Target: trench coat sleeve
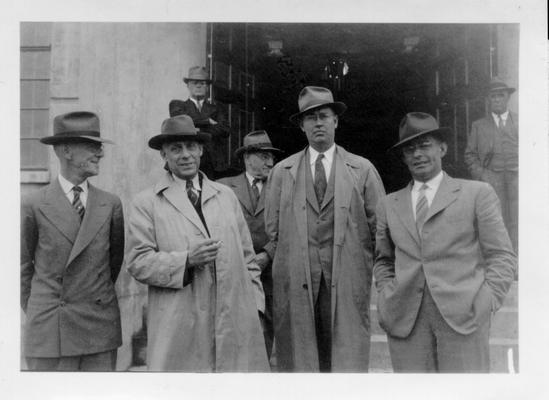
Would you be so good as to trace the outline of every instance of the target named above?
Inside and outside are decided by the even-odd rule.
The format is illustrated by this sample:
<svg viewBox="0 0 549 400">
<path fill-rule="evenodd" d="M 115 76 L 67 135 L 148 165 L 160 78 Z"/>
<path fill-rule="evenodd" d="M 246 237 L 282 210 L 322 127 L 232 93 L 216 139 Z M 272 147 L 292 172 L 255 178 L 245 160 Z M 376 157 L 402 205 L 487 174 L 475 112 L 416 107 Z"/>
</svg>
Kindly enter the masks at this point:
<svg viewBox="0 0 549 400">
<path fill-rule="evenodd" d="M 26 200 L 22 201 L 21 214 L 21 243 L 20 256 L 21 260 L 20 296 L 21 308 L 26 312 L 28 302 L 30 295 L 32 278 L 34 274 L 34 254 L 38 239 L 38 229 L 31 204 Z"/>
<path fill-rule="evenodd" d="M 364 205 L 372 242 L 372 246 L 375 246 L 376 230 L 376 207 L 381 198 L 385 195 L 385 190 L 381 179 L 376 169 L 373 166 L 367 169 L 367 173 L 365 183 L 363 189 L 363 196 L 365 204 Z"/>
<path fill-rule="evenodd" d="M 183 287 L 183 279 L 186 267 L 188 251 L 160 251 L 156 239 L 152 213 L 153 207 L 152 203 L 153 199 L 145 196 L 140 196 L 135 199 L 130 208 L 129 214 L 128 235 L 127 270 L 138 281 L 145 284 L 155 286 L 178 289 Z"/>
<path fill-rule="evenodd" d="M 265 223 L 265 231 L 268 237 L 268 241 L 263 248 L 267 253 L 272 261 L 273 260 L 277 245 L 278 240 L 279 218 L 282 180 L 281 170 L 275 166 L 271 172 L 268 180 L 267 181 L 265 200 L 265 209 L 264 213 Z"/>
<path fill-rule="evenodd" d="M 376 246 L 375 251 L 374 276 L 376 284 L 376 289 L 380 292 L 386 284 L 393 280 L 395 276 L 395 255 L 394 250 L 395 248 L 388 225 L 384 200 L 381 200 L 377 207 L 377 213 Z"/>
<path fill-rule="evenodd" d="M 235 195 L 231 192 L 234 198 L 233 205 L 234 205 L 233 209 L 235 214 L 239 232 L 242 242 L 243 255 L 247 270 L 250 276 L 253 287 L 256 304 L 258 311 L 265 312 L 265 297 L 263 287 L 260 278 L 262 270 L 255 261 L 255 253 L 253 248 L 253 244 L 247 223 L 244 216 L 240 205 Z"/>
<path fill-rule="evenodd" d="M 468 168 L 472 178 L 480 181 L 482 175 L 483 169 L 479 155 L 478 149 L 479 143 L 478 144 L 479 136 L 479 125 L 478 121 L 474 121 L 472 125 L 471 131 L 468 136 L 467 140 L 467 144 L 464 155 L 464 161 Z"/>
<path fill-rule="evenodd" d="M 500 308 L 512 282 L 513 282 L 517 263 L 517 259 L 513 249 L 500 212 L 499 200 L 493 188 L 488 184 L 483 184 L 481 189 L 478 194 L 475 202 L 476 224 L 481 249 L 486 267 L 485 272 L 485 283 L 489 288 L 493 295 L 492 308 L 493 313 Z"/>
<path fill-rule="evenodd" d="M 114 205 L 113 212 L 113 217 L 111 221 L 110 238 L 110 259 L 111 279 L 113 283 L 115 283 L 119 274 L 122 265 L 124 254 L 124 246 L 125 242 L 124 233 L 124 222 L 123 209 L 121 201 L 118 198 Z"/>
</svg>

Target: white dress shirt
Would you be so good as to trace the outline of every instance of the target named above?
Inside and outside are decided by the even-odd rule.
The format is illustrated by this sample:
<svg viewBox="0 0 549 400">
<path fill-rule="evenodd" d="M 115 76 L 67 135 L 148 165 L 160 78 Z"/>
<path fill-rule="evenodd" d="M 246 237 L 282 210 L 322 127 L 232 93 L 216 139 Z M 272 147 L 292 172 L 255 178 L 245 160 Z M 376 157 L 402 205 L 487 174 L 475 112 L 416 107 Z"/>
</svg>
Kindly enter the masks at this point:
<svg viewBox="0 0 549 400">
<path fill-rule="evenodd" d="M 246 171 L 245 174 L 248 181 L 250 185 L 251 188 L 253 184 L 253 180 L 256 179 L 256 178 L 251 175 Z M 256 183 L 256 185 L 259 191 L 259 193 L 261 193 L 263 186 L 263 182 L 264 181 L 260 180 Z"/>
<path fill-rule="evenodd" d="M 443 173 L 441 170 L 435 177 L 426 182 L 421 182 L 414 180 L 413 186 L 411 192 L 412 208 L 414 219 L 416 219 L 416 208 L 417 202 L 419 198 L 419 193 L 420 189 L 424 184 L 427 185 L 427 189 L 425 190 L 425 194 L 429 208 L 437 192 L 441 182 L 443 178 Z"/>
<path fill-rule="evenodd" d="M 325 157 L 321 161 L 324 167 L 326 175 L 326 181 L 328 181 L 330 176 L 333 160 L 335 149 L 335 142 L 330 148 L 323 153 Z M 315 176 L 315 163 L 317 158 L 320 153 L 314 149 L 309 145 L 309 153 L 310 165 L 312 176 L 314 182 Z"/>
<path fill-rule="evenodd" d="M 508 110 L 501 114 L 500 115 L 502 122 L 503 120 L 503 125 L 505 126 L 507 122 L 508 114 L 509 116 L 509 112 Z M 492 116 L 494 121 L 496 125 L 496 126 L 500 127 L 499 126 L 498 114 L 496 114 L 492 112 Z"/>
<path fill-rule="evenodd" d="M 197 108 L 197 109 L 201 111 L 202 105 L 203 107 L 204 99 L 200 100 L 195 99 L 191 97 L 190 96 L 190 100 L 194 103 Z"/>
<path fill-rule="evenodd" d="M 67 197 L 70 203 L 72 204 L 74 197 L 74 191 L 72 190 L 74 186 L 78 186 L 83 190 L 80 194 L 80 199 L 84 207 L 86 207 L 88 194 L 88 181 L 86 180 L 79 185 L 75 185 L 66 179 L 59 173 L 58 178 L 59 182 L 63 191 Z"/>
</svg>

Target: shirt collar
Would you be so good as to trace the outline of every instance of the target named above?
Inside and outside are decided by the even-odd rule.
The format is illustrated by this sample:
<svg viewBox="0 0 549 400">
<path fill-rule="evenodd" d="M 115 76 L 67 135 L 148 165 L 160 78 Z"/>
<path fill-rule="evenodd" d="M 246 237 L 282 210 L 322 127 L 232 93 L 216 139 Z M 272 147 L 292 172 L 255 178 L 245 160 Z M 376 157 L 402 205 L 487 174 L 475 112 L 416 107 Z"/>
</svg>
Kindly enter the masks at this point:
<svg viewBox="0 0 549 400">
<path fill-rule="evenodd" d="M 201 191 L 200 182 L 198 172 L 192 179 L 193 184 L 193 188 L 198 191 Z M 186 180 L 178 177 L 174 174 L 172 173 L 173 179 L 174 177 L 175 182 L 181 185 L 185 188 L 186 186 Z"/>
<path fill-rule="evenodd" d="M 253 176 L 246 171 L 245 170 L 245 174 L 248 181 L 251 187 L 252 184 L 253 186 L 253 181 L 257 178 Z M 258 178 L 260 183 L 262 184 L 263 182 L 263 180 Z"/>
<path fill-rule="evenodd" d="M 335 150 L 335 142 L 329 149 L 324 152 L 323 153 L 325 158 L 330 165 L 331 165 L 333 158 Z M 320 153 L 310 146 L 309 147 L 309 156 L 310 160 L 309 160 L 311 165 L 315 163 L 317 158 Z"/>
<path fill-rule="evenodd" d="M 501 118 L 504 122 L 506 122 L 508 117 L 509 112 L 507 109 L 504 113 L 500 114 Z M 498 114 L 492 112 L 492 115 L 494 120 L 497 124 L 498 118 Z"/>
<path fill-rule="evenodd" d="M 74 186 L 79 186 L 82 190 L 83 193 L 87 194 L 88 190 L 88 181 L 84 180 L 81 184 L 77 185 L 75 185 L 69 181 L 60 174 L 59 173 L 58 178 L 59 182 L 64 193 L 67 195 L 71 192 Z"/>
<path fill-rule="evenodd" d="M 416 181 L 415 179 L 413 182 L 413 186 L 412 190 L 416 192 L 418 192 L 423 184 L 426 184 L 429 189 L 433 189 L 436 192 L 438 189 L 443 178 L 443 171 L 441 170 L 436 176 L 425 182 Z"/>
<path fill-rule="evenodd" d="M 204 100 L 205 99 L 200 100 L 194 99 L 196 98 L 189 97 L 189 98 L 197 107 L 198 108 L 200 104 L 203 104 Z"/>
</svg>

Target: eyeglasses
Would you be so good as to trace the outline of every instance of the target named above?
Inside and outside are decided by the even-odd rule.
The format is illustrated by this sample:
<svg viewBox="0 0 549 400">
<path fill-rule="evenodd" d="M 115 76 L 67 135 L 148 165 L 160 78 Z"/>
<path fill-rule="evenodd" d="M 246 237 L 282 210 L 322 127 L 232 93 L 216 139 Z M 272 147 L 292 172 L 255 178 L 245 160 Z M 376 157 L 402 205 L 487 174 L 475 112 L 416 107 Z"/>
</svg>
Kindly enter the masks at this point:
<svg viewBox="0 0 549 400">
<path fill-rule="evenodd" d="M 402 150 L 403 154 L 408 156 L 414 154 L 416 150 L 418 150 L 422 152 L 427 152 L 432 147 L 433 143 L 429 140 L 426 140 L 422 141 L 411 144 L 406 145 L 402 147 Z"/>
<path fill-rule="evenodd" d="M 303 122 L 311 122 L 316 123 L 317 120 L 320 120 L 321 122 L 325 122 L 334 117 L 334 115 L 333 114 L 319 113 L 315 113 L 311 114 L 307 114 L 303 116 Z"/>
</svg>

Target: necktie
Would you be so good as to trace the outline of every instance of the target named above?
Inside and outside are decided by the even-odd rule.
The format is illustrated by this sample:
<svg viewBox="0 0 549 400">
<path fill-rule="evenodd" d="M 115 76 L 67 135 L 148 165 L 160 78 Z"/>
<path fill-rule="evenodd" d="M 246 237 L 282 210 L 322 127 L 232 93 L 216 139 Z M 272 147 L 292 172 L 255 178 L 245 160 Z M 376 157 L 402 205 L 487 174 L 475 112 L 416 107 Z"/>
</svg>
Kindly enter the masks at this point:
<svg viewBox="0 0 549 400">
<path fill-rule="evenodd" d="M 322 161 L 324 154 L 320 153 L 317 158 L 315 162 L 315 173 L 314 186 L 315 192 L 319 205 L 322 204 L 325 193 L 327 186 L 326 176 L 324 167 Z"/>
<path fill-rule="evenodd" d="M 252 195 L 253 193 L 252 200 L 254 210 L 257 208 L 257 204 L 260 196 L 260 190 L 259 192 L 258 182 L 262 182 L 262 180 L 257 178 L 254 178 L 252 184 Z"/>
<path fill-rule="evenodd" d="M 193 183 L 191 179 L 187 179 L 189 180 L 186 180 L 186 190 L 188 197 L 191 202 L 193 206 L 196 206 L 198 202 L 198 196 L 195 191 L 194 188 Z"/>
<path fill-rule="evenodd" d="M 500 129 L 504 128 L 504 121 L 501 115 L 502 114 L 498 114 L 497 119 L 498 117 L 498 128 Z"/>
<path fill-rule="evenodd" d="M 197 107 L 199 112 L 201 112 L 202 106 L 202 101 L 197 101 Z"/>
<path fill-rule="evenodd" d="M 418 232 L 421 237 L 421 230 L 425 221 L 429 207 L 427 199 L 425 194 L 425 190 L 429 187 L 424 183 L 419 190 L 419 195 L 416 206 L 416 225 Z"/>
<path fill-rule="evenodd" d="M 76 210 L 79 215 L 81 222 L 83 218 L 85 213 L 85 209 L 82 202 L 80 198 L 80 193 L 82 192 L 82 188 L 79 186 L 74 186 L 72 189 L 74 196 L 72 203 L 72 205 Z"/>
</svg>

